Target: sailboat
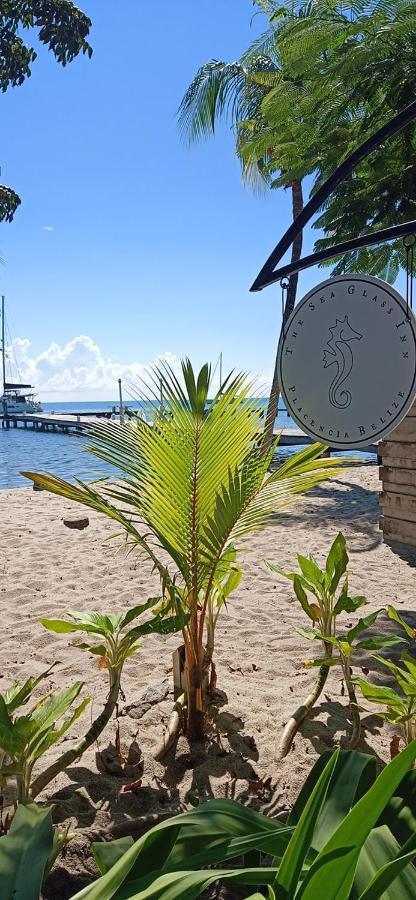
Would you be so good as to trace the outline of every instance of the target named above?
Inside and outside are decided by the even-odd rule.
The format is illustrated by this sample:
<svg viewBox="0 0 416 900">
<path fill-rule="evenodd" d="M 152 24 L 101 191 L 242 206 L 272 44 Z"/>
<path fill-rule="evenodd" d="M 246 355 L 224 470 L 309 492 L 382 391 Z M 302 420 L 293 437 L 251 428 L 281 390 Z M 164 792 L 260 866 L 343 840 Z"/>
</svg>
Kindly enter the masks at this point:
<svg viewBox="0 0 416 900">
<path fill-rule="evenodd" d="M 7 416 L 38 413 L 43 411 L 40 402 L 36 401 L 32 385 L 13 382 L 6 380 L 6 355 L 5 332 L 5 299 L 2 295 L 1 310 L 1 345 L 2 367 L 3 392 L 0 398 L 0 415 Z"/>
</svg>

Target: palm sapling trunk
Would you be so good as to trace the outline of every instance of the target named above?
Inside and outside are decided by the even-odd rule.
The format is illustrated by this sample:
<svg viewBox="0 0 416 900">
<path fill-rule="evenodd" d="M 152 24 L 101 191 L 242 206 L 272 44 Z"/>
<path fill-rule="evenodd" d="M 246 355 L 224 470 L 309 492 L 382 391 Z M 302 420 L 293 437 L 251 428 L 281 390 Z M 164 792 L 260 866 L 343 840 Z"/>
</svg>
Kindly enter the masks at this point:
<svg viewBox="0 0 416 900">
<path fill-rule="evenodd" d="M 199 632 L 201 623 L 198 613 L 198 604 L 191 594 L 190 607 L 190 618 L 189 625 L 184 633 L 185 651 L 185 675 L 187 690 L 187 734 L 191 742 L 203 742 L 205 733 L 204 724 L 203 681 L 202 665 L 203 659 L 201 636 Z"/>
</svg>

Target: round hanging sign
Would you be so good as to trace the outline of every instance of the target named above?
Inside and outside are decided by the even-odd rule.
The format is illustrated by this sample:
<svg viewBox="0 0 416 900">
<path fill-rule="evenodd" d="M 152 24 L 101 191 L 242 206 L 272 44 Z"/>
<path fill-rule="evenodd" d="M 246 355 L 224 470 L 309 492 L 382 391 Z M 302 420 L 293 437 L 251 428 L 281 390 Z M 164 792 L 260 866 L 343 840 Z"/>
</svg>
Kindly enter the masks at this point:
<svg viewBox="0 0 416 900">
<path fill-rule="evenodd" d="M 414 315 L 398 292 L 388 284 L 375 277 L 354 274 L 331 278 L 311 290 L 295 308 L 280 339 L 278 360 L 281 389 L 288 413 L 302 429 L 314 439 L 335 448 L 354 449 L 367 446 L 381 439 L 396 427 L 414 402 L 416 395 L 416 325 Z"/>
</svg>

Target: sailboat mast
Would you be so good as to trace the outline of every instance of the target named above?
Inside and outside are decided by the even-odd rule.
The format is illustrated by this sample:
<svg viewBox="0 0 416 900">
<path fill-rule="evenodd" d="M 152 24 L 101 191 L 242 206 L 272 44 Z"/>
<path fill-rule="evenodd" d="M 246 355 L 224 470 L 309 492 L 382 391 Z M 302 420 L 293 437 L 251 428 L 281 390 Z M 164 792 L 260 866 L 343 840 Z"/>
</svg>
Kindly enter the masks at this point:
<svg viewBox="0 0 416 900">
<path fill-rule="evenodd" d="M 2 369 L 3 391 L 3 415 L 2 426 L 4 427 L 7 414 L 7 407 L 5 391 L 6 373 L 6 364 L 5 341 L 5 298 L 2 294 L 1 303 L 1 326 L 2 342 L 1 346 L 2 354 Z"/>
<path fill-rule="evenodd" d="M 3 390 L 3 394 L 5 389 L 6 375 L 6 365 L 5 342 L 5 298 L 3 294 L 1 300 L 1 305 L 2 339 L 2 346 L 1 344 L 2 352 L 2 372 Z"/>
</svg>

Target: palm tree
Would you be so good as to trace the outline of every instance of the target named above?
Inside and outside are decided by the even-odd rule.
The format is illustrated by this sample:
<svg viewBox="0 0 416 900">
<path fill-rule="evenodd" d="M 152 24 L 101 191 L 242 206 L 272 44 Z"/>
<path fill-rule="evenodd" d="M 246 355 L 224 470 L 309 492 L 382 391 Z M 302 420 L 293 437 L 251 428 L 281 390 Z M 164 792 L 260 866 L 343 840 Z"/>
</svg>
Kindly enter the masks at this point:
<svg viewBox="0 0 416 900">
<path fill-rule="evenodd" d="M 0 184 L 0 222 L 4 221 L 11 222 L 16 211 L 21 202 L 21 201 L 17 194 L 11 189 Z"/>
<path fill-rule="evenodd" d="M 229 376 L 209 404 L 208 396 L 211 386 L 211 368 L 205 364 L 196 378 L 189 360 L 182 364 L 183 386 L 169 366 L 156 367 L 151 373 L 151 393 L 155 408 L 152 427 L 139 417 L 123 424 L 109 421 L 96 426 L 89 449 L 96 457 L 116 467 L 121 473 L 118 482 L 101 485 L 71 484 L 53 475 L 24 474 L 45 489 L 103 513 L 121 525 L 129 545 L 144 551 L 159 574 L 161 583 L 161 607 L 165 615 L 175 614 L 180 620 L 185 648 L 188 722 L 188 735 L 191 740 L 201 740 L 204 734 L 204 699 L 206 678 L 212 651 L 212 633 L 207 621 L 212 603 L 217 603 L 219 585 L 224 587 L 236 555 L 236 542 L 249 533 L 263 528 L 275 513 L 295 500 L 297 494 L 325 480 L 336 461 L 319 458 L 324 448 L 317 444 L 290 458 L 274 472 L 267 474 L 275 445 L 265 452 L 259 448 L 260 416 L 258 405 L 250 397 L 253 386 L 243 375 Z M 163 408 L 158 402 L 160 386 L 163 390 Z"/>
<path fill-rule="evenodd" d="M 270 20 L 268 29 L 234 64 L 213 60 L 200 68 L 184 96 L 179 109 L 179 126 L 191 142 L 213 133 L 220 118 L 228 119 L 234 128 L 237 153 L 242 163 L 243 176 L 257 184 L 260 180 L 274 188 L 291 188 L 293 219 L 303 208 L 302 180 L 308 174 L 314 174 L 315 188 L 382 120 L 387 120 L 413 99 L 416 13 L 414 3 L 354 0 L 338 7 L 329 0 L 281 3 L 277 0 L 255 0 Z M 314 226 L 324 229 L 325 237 L 316 243 L 318 250 L 376 225 L 381 226 L 413 218 L 415 128 L 398 136 L 379 152 L 376 162 L 371 157 L 337 189 Z M 364 270 L 393 281 L 400 267 L 406 264 L 406 254 L 400 242 L 391 247 L 366 248 L 340 258 L 334 271 Z M 264 449 L 270 448 L 280 389 L 276 360 L 263 438 Z M 295 306 L 298 277 L 295 273 L 289 281 L 283 318 L 283 326 Z M 302 233 L 292 244 L 292 263 L 301 257 Z"/>
<path fill-rule="evenodd" d="M 416 45 L 416 4 L 375 0 L 352 0 L 337 6 L 327 0 L 310 3 L 286 3 L 286 10 L 275 0 L 256 0 L 280 27 L 276 33 L 276 44 L 286 72 L 302 87 L 294 98 L 287 84 L 273 86 L 262 104 L 262 112 L 272 127 L 283 122 L 282 113 L 289 103 L 296 102 L 301 127 L 295 144 L 301 165 L 309 154 L 313 162 L 314 191 L 349 154 L 376 130 L 414 100 L 416 81 L 415 53 Z M 412 124 L 391 138 L 337 186 L 313 226 L 325 233 L 315 244 L 315 249 L 320 250 L 364 232 L 415 219 L 416 211 L 415 195 L 416 175 L 415 155 L 416 141 L 416 126 Z M 406 268 L 407 256 L 402 240 L 347 253 L 324 264 L 332 267 L 332 274 L 363 270 L 394 283 L 401 267 Z M 262 151 L 261 136 L 253 139 L 254 151 Z M 320 137 L 313 148 L 304 142 L 315 135 Z"/>
<path fill-rule="evenodd" d="M 277 24 L 271 24 L 269 30 L 259 38 L 239 60 L 229 63 L 213 60 L 201 66 L 181 102 L 178 113 L 179 125 L 182 133 L 191 143 L 215 132 L 216 123 L 222 118 L 230 121 L 235 132 L 236 150 L 242 164 L 243 177 L 255 185 L 261 183 L 273 187 L 282 187 L 291 191 L 293 219 L 297 217 L 303 208 L 302 178 L 313 169 L 314 154 L 296 154 L 301 122 L 298 108 L 301 98 L 302 84 L 284 71 L 277 47 Z M 267 453 L 273 441 L 273 431 L 280 393 L 280 387 L 276 356 L 274 372 L 263 436 L 263 447 Z M 279 90 L 282 98 L 288 96 L 288 88 L 291 95 L 291 103 L 285 105 L 279 120 L 275 110 L 273 123 L 267 116 L 267 97 Z M 289 279 L 283 316 L 283 326 L 294 309 L 299 275 L 294 274 Z M 302 250 L 302 233 L 299 233 L 292 246 L 291 261 L 295 262 L 300 258 Z"/>
</svg>

